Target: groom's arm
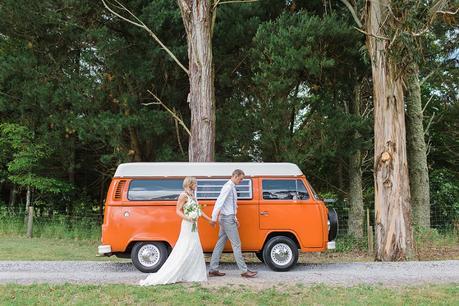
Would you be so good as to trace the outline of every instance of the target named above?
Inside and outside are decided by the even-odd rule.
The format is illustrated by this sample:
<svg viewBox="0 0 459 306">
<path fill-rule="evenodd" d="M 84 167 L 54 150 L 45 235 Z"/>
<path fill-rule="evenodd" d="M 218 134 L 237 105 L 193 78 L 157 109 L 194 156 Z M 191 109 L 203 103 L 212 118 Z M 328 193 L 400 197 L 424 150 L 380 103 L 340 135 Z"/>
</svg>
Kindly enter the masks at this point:
<svg viewBox="0 0 459 306">
<path fill-rule="evenodd" d="M 224 185 L 217 199 L 212 212 L 212 221 L 216 222 L 221 209 L 227 198 L 231 190 L 231 187 L 228 185 Z"/>
</svg>

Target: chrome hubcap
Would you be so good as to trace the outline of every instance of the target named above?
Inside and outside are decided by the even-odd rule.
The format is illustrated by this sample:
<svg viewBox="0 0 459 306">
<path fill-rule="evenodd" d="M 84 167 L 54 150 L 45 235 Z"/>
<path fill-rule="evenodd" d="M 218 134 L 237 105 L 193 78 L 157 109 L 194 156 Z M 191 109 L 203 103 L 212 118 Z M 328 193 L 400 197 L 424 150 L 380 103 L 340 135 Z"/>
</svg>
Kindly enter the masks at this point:
<svg viewBox="0 0 459 306">
<path fill-rule="evenodd" d="M 281 266 L 287 265 L 292 259 L 293 255 L 293 253 L 291 249 L 288 245 L 283 243 L 279 243 L 274 246 L 271 251 L 271 258 L 274 263 Z"/>
<path fill-rule="evenodd" d="M 159 248 L 152 244 L 148 244 L 141 247 L 138 253 L 138 257 L 139 261 L 142 265 L 147 267 L 151 267 L 155 265 L 159 262 L 160 258 L 160 253 Z"/>
</svg>

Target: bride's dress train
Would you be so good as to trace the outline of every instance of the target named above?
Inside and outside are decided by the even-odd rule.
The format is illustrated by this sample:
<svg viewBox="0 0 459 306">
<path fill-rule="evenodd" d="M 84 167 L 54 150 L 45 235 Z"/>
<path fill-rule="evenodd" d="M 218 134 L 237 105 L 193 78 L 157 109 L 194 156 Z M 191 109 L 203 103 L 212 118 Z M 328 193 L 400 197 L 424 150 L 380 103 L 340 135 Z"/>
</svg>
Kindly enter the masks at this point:
<svg viewBox="0 0 459 306">
<path fill-rule="evenodd" d="M 192 227 L 193 223 L 182 219 L 180 234 L 175 246 L 170 254 L 168 258 L 158 272 L 149 274 L 147 278 L 139 282 L 141 286 L 176 283 L 177 282 L 198 282 L 207 281 L 206 265 L 205 262 L 202 248 L 199 237 L 198 230 L 192 232 Z"/>
</svg>

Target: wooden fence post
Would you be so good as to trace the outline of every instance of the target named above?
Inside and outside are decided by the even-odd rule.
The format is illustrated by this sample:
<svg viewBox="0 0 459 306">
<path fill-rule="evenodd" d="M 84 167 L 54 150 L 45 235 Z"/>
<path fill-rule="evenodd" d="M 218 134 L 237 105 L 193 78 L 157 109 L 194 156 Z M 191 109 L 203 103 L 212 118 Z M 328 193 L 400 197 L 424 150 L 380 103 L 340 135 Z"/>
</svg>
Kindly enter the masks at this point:
<svg viewBox="0 0 459 306">
<path fill-rule="evenodd" d="M 28 216 L 27 229 L 27 236 L 28 238 L 32 238 L 32 234 L 33 220 L 34 210 L 33 206 L 29 206 Z"/>
</svg>

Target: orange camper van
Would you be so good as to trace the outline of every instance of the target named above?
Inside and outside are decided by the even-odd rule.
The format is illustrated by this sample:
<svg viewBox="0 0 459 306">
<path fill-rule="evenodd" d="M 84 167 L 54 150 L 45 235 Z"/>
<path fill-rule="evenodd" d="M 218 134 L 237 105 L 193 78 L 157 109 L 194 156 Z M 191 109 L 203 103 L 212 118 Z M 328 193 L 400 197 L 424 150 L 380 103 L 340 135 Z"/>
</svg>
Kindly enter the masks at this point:
<svg viewBox="0 0 459 306">
<path fill-rule="evenodd" d="M 142 272 L 155 272 L 162 266 L 178 239 L 181 219 L 176 215 L 175 208 L 177 199 L 182 190 L 182 183 L 185 176 L 193 176 L 197 178 L 196 196 L 206 214 L 211 215 L 214 204 L 224 183 L 228 180 L 235 169 L 242 169 L 246 175 L 245 179 L 237 186 L 239 230 L 243 252 L 254 252 L 259 259 L 275 271 L 286 271 L 296 264 L 299 252 L 321 252 L 335 247 L 335 240 L 337 233 L 337 213 L 332 209 L 328 209 L 314 191 L 297 165 L 290 163 L 220 163 L 152 162 L 119 164 L 109 188 L 105 204 L 101 243 L 97 250 L 101 255 L 131 258 L 134 265 Z M 198 223 L 200 239 L 204 252 L 211 252 L 217 240 L 218 228 L 214 228 L 202 219 Z M 231 251 L 229 241 L 224 251 Z"/>
</svg>

